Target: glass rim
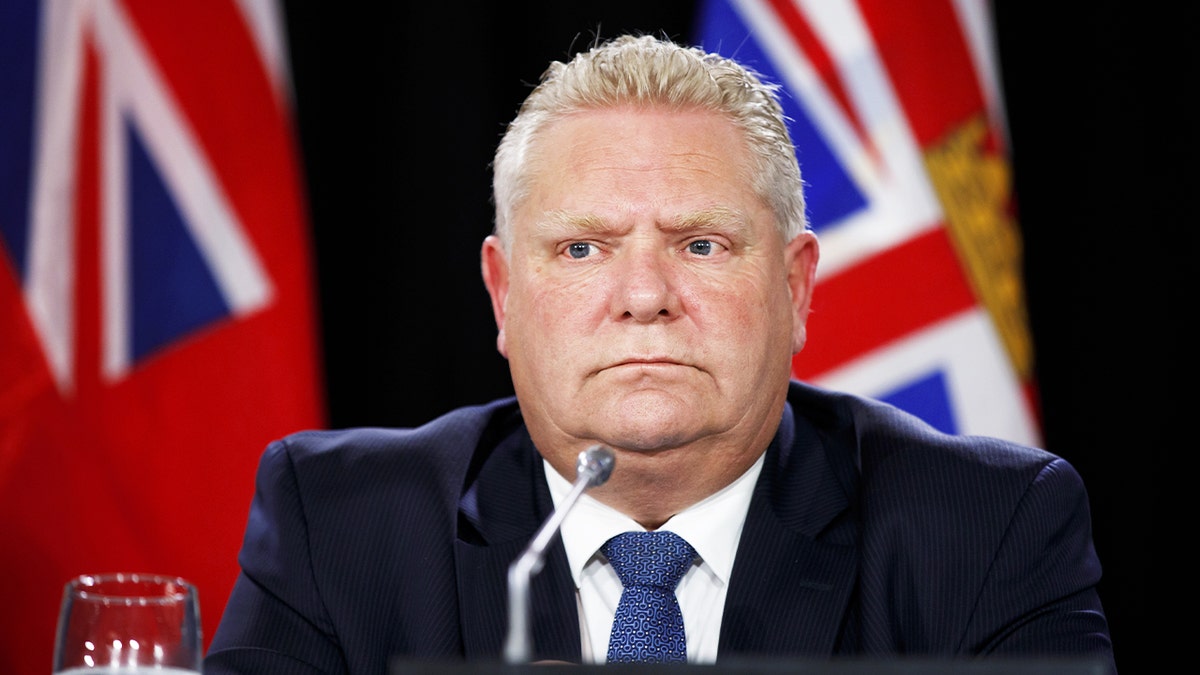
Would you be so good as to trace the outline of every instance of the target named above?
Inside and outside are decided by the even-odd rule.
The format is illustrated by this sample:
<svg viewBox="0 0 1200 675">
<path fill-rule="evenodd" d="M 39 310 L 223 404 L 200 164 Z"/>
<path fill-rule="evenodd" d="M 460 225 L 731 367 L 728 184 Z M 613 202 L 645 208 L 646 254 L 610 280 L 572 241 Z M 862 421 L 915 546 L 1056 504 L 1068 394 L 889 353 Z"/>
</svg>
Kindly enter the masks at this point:
<svg viewBox="0 0 1200 675">
<path fill-rule="evenodd" d="M 152 603 L 170 603 L 184 601 L 195 594 L 195 586 L 184 577 L 173 575 L 149 573 L 109 572 L 111 573 L 81 574 L 69 580 L 66 584 L 66 592 L 75 595 L 82 600 L 91 600 L 103 602 L 117 602 L 145 604 Z M 127 591 L 110 587 L 115 585 L 129 585 Z M 136 591 L 135 588 L 154 591 L 149 593 Z"/>
</svg>

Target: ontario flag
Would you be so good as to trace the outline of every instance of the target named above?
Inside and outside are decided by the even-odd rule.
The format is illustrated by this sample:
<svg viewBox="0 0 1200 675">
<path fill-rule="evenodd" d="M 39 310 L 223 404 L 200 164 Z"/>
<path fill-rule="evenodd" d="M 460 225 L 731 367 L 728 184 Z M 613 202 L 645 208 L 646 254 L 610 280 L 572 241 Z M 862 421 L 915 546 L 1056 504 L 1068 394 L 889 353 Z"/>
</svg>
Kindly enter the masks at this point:
<svg viewBox="0 0 1200 675">
<path fill-rule="evenodd" d="M 782 87 L 782 97 L 806 186 L 810 219 L 822 246 L 806 348 L 793 360 L 793 374 L 804 381 L 886 400 L 951 433 L 985 434 L 1036 445 L 1041 441 L 1031 345 L 1026 316 L 1019 237 L 990 11 L 988 0 L 703 0 L 698 18 L 698 40 L 708 49 L 740 60 Z"/>
<path fill-rule="evenodd" d="M 236 558 L 252 493 L 257 457 L 270 438 L 324 422 L 308 229 L 293 128 L 282 24 L 272 0 L 0 0 L 0 551 L 0 672 L 29 674 L 50 672 L 57 612 L 65 582 L 77 574 L 121 571 L 181 575 L 197 584 L 206 646 L 237 574 Z"/>
</svg>

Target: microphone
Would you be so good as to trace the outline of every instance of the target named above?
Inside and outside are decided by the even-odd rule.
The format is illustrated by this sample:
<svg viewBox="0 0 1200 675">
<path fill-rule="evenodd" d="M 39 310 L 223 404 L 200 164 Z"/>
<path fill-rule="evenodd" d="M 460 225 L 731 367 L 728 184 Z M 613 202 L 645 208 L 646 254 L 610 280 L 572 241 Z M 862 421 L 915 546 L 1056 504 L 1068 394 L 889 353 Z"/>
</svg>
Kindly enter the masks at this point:
<svg viewBox="0 0 1200 675">
<path fill-rule="evenodd" d="M 546 550 L 568 514 L 586 489 L 602 485 L 611 475 L 615 461 L 613 451 L 600 445 L 595 445 L 580 453 L 576 465 L 577 475 L 570 492 L 543 524 L 524 551 L 510 566 L 508 572 L 509 598 L 509 629 L 504 649 L 505 661 L 510 664 L 528 663 L 531 650 L 529 628 L 529 589 L 532 577 L 542 570 Z"/>
</svg>

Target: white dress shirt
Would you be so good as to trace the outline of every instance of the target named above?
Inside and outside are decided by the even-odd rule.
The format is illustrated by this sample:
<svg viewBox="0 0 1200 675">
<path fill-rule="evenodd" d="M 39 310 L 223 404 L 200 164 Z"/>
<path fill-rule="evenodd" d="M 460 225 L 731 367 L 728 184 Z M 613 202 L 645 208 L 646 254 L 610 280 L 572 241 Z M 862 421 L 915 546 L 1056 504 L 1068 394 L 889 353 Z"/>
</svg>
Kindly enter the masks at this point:
<svg viewBox="0 0 1200 675">
<path fill-rule="evenodd" d="M 722 615 L 733 562 L 753 491 L 764 460 L 765 453 L 743 475 L 722 490 L 672 517 L 659 528 L 682 536 L 698 553 L 697 561 L 681 580 L 676 592 L 684 622 L 689 663 L 710 664 L 716 661 Z M 605 663 L 612 624 L 623 587 L 617 575 L 598 550 L 611 537 L 623 532 L 645 530 L 637 522 L 585 493 L 563 523 L 561 533 L 571 573 L 575 583 L 580 614 L 582 656 L 584 663 Z M 558 473 L 546 462 L 545 470 L 551 495 L 556 506 L 569 494 L 572 482 Z"/>
</svg>

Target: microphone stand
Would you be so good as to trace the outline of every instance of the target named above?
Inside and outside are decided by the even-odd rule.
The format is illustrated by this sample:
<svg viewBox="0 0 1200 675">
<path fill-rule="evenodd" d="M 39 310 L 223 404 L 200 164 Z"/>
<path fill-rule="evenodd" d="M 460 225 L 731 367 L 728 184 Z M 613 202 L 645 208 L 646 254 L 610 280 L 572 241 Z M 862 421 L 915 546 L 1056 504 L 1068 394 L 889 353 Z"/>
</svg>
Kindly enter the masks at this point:
<svg viewBox="0 0 1200 675">
<path fill-rule="evenodd" d="M 564 520 L 577 501 L 588 488 L 601 485 L 606 482 L 611 474 L 615 460 L 612 451 L 600 445 L 596 445 L 580 453 L 577 463 L 577 475 L 570 492 L 543 524 L 525 550 L 510 566 L 508 572 L 509 600 L 509 629 L 504 650 L 505 661 L 510 664 L 520 664 L 529 662 L 531 649 L 529 624 L 530 620 L 529 598 L 531 580 L 544 566 L 545 553 L 552 539 L 558 532 Z"/>
</svg>

